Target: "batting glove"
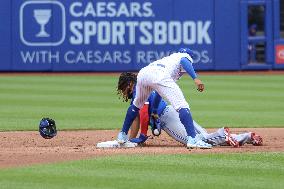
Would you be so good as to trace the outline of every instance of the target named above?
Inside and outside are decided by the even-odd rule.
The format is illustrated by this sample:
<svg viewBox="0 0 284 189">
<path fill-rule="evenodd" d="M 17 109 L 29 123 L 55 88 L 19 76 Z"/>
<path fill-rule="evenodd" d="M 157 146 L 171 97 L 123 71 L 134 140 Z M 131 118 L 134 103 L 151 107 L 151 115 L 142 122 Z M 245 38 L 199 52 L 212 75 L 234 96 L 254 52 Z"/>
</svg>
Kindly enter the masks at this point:
<svg viewBox="0 0 284 189">
<path fill-rule="evenodd" d="M 145 142 L 148 138 L 149 137 L 141 133 L 139 137 L 138 138 L 134 138 L 130 139 L 130 142 L 137 143 L 137 144 L 141 144 Z"/>
</svg>

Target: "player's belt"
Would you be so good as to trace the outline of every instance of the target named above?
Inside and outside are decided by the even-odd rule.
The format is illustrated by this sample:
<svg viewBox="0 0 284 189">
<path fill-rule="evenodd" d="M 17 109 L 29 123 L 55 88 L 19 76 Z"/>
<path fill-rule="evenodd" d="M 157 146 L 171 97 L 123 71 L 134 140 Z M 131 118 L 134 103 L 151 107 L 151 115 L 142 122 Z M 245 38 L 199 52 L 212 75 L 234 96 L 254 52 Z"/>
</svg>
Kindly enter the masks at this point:
<svg viewBox="0 0 284 189">
<path fill-rule="evenodd" d="M 165 68 L 165 65 L 161 64 L 155 64 L 158 66 Z"/>
<path fill-rule="evenodd" d="M 158 66 L 164 68 L 165 68 L 165 65 L 161 64 L 152 64 L 152 66 Z"/>
</svg>

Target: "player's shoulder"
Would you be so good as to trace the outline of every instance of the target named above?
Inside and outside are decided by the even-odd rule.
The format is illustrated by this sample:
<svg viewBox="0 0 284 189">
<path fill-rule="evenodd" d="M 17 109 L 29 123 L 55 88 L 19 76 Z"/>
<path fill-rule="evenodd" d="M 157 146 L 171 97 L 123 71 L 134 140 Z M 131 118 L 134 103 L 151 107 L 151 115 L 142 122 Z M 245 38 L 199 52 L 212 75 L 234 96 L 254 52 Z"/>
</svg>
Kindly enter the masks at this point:
<svg viewBox="0 0 284 189">
<path fill-rule="evenodd" d="M 189 61 L 193 62 L 193 60 L 191 56 L 189 54 L 185 53 L 175 52 L 177 53 L 173 53 L 169 56 L 173 56 L 171 57 L 179 61 L 183 58 L 187 58 Z"/>
</svg>

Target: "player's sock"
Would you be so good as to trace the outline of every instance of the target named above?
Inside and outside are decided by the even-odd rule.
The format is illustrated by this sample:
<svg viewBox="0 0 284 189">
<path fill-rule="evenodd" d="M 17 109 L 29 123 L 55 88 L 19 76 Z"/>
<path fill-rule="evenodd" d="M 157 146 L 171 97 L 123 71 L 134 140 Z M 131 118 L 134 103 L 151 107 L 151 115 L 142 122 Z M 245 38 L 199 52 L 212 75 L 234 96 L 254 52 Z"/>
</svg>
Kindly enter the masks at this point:
<svg viewBox="0 0 284 189">
<path fill-rule="evenodd" d="M 139 112 L 139 108 L 135 107 L 137 106 L 132 105 L 128 108 L 127 112 L 124 122 L 122 130 L 124 132 L 127 134 L 129 130 L 131 125 L 138 114 Z"/>
<path fill-rule="evenodd" d="M 181 108 L 179 111 L 179 117 L 181 122 L 184 126 L 186 130 L 188 136 L 192 136 L 190 137 L 195 138 L 196 135 L 193 123 L 193 120 L 190 112 L 188 108 Z"/>
</svg>

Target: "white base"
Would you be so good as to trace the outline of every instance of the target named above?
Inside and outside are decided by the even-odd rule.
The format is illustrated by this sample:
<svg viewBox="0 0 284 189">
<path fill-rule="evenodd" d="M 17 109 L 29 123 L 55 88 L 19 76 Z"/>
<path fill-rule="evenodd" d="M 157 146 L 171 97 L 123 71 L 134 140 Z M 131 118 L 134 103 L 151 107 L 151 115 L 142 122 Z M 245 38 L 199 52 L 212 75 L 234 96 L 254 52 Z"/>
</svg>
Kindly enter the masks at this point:
<svg viewBox="0 0 284 189">
<path fill-rule="evenodd" d="M 97 144 L 97 148 L 133 148 L 137 146 L 137 143 L 133 143 L 128 141 L 128 142 L 121 144 L 120 144 L 115 140 L 113 141 L 111 141 L 101 142 Z"/>
</svg>

